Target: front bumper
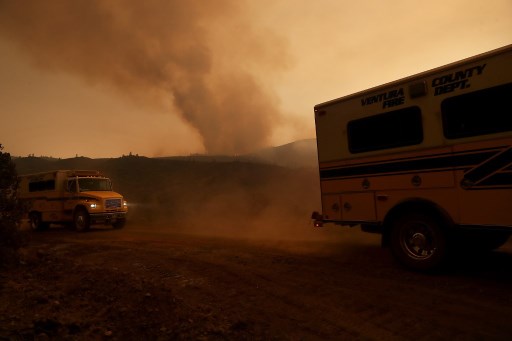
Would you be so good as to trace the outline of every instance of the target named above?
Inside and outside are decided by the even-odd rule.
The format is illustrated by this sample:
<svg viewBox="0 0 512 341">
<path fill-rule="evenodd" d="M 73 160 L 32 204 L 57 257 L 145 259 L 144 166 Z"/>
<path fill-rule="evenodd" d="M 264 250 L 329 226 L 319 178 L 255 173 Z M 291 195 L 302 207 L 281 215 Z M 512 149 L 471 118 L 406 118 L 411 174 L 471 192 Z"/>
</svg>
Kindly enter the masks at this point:
<svg viewBox="0 0 512 341">
<path fill-rule="evenodd" d="M 90 216 L 91 223 L 94 224 L 103 223 L 108 224 L 120 221 L 126 220 L 126 212 L 105 212 L 101 213 L 91 213 Z"/>
</svg>

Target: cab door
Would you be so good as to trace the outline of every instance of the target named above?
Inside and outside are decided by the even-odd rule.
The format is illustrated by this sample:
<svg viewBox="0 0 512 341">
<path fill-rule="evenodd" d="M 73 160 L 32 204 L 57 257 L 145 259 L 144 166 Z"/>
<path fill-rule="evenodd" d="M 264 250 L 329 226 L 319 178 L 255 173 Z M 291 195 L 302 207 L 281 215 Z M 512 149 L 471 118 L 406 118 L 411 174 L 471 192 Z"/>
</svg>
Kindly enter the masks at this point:
<svg viewBox="0 0 512 341">
<path fill-rule="evenodd" d="M 69 178 L 67 182 L 65 190 L 63 196 L 63 213 L 66 220 L 73 220 L 73 212 L 79 197 L 77 182 L 77 178 Z"/>
</svg>

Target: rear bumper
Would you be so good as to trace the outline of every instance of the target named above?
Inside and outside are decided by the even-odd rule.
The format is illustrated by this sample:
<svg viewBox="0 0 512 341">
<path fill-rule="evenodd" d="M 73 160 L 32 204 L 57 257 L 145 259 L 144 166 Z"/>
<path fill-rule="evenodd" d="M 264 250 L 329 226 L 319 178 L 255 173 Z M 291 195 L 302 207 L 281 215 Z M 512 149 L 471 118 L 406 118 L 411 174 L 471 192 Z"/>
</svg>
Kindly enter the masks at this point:
<svg viewBox="0 0 512 341">
<path fill-rule="evenodd" d="M 312 213 L 311 218 L 314 222 L 314 226 L 317 227 L 323 227 L 324 220 L 324 216 L 318 212 L 316 212 L 316 211 Z"/>
</svg>

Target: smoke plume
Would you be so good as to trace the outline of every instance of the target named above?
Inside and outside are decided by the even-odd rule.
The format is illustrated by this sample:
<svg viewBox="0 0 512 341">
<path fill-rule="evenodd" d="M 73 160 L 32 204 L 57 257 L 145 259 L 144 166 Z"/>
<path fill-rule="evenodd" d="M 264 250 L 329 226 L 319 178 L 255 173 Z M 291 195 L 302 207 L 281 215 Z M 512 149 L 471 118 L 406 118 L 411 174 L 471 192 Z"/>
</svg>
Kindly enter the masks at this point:
<svg viewBox="0 0 512 341">
<path fill-rule="evenodd" d="M 177 113 L 201 134 L 206 152 L 234 154 L 244 153 L 264 146 L 271 134 L 273 125 L 279 122 L 280 115 L 277 99 L 259 77 L 263 74 L 271 75 L 284 71 L 289 61 L 285 44 L 278 36 L 252 26 L 242 1 L 232 0 L 203 1 L 199 0 L 88 0 L 18 1 L 0 0 L 0 36 L 16 44 L 39 68 L 52 72 L 64 72 L 74 74 L 94 85 L 112 87 L 139 104 L 156 105 L 172 113 Z"/>
</svg>

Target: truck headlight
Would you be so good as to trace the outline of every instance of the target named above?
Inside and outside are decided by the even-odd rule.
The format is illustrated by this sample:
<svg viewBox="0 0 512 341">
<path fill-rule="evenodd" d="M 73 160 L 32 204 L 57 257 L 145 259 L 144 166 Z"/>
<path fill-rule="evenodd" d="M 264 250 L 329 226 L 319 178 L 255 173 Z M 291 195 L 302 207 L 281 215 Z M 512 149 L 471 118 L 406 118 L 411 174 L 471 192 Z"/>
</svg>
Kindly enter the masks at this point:
<svg viewBox="0 0 512 341">
<path fill-rule="evenodd" d="M 94 209 L 98 207 L 98 204 L 96 203 L 90 203 L 89 205 L 91 209 Z"/>
<path fill-rule="evenodd" d="M 123 206 L 126 208 L 128 205 L 127 201 L 123 201 Z"/>
</svg>

